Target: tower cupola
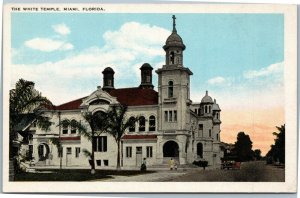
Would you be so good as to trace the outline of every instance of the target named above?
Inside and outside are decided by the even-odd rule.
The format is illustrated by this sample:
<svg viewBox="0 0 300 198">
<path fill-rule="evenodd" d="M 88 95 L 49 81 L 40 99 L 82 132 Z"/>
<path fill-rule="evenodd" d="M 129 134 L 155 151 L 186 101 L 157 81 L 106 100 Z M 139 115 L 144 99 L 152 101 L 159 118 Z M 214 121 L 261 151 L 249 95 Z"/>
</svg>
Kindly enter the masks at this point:
<svg viewBox="0 0 300 198">
<path fill-rule="evenodd" d="M 154 86 L 152 84 L 152 71 L 153 69 L 150 64 L 146 63 L 145 63 L 140 67 L 141 73 L 141 83 L 139 87 L 145 89 L 149 88 L 152 89 L 153 89 Z"/>
<path fill-rule="evenodd" d="M 173 29 L 171 34 L 167 39 L 165 44 L 163 47 L 166 53 L 166 65 L 171 65 L 182 66 L 183 64 L 183 51 L 184 51 L 186 47 L 183 42 L 182 38 L 177 34 L 176 25 L 176 19 L 175 15 L 172 16 L 173 22 Z"/>
<path fill-rule="evenodd" d="M 114 89 L 114 73 L 115 73 L 113 69 L 110 67 L 108 67 L 104 69 L 102 73 L 103 73 L 103 90 L 107 90 Z"/>
</svg>

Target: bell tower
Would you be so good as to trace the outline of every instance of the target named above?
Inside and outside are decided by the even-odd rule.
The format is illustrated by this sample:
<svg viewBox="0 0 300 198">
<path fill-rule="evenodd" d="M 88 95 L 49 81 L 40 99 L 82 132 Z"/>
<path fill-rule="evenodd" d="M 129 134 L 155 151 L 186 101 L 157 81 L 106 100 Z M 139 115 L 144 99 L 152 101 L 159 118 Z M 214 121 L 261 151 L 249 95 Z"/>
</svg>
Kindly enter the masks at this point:
<svg viewBox="0 0 300 198">
<path fill-rule="evenodd" d="M 183 52 L 185 49 L 186 48 L 181 38 L 177 33 L 176 26 L 176 19 L 175 15 L 172 16 L 173 22 L 173 28 L 172 33 L 168 38 L 165 45 L 163 47 L 166 53 L 166 65 L 173 65 L 178 67 L 182 67 L 183 65 Z"/>
<path fill-rule="evenodd" d="M 165 57 L 165 65 L 155 71 L 158 75 L 159 112 L 160 114 L 159 118 L 160 120 L 159 124 L 158 129 L 162 131 L 179 131 L 184 130 L 188 128 L 187 124 L 189 121 L 189 107 L 187 107 L 191 104 L 190 97 L 190 77 L 193 73 L 187 68 L 183 64 L 183 52 L 186 47 L 183 42 L 182 38 L 178 35 L 176 27 L 176 18 L 174 14 L 172 17 L 173 24 L 172 33 L 167 39 L 163 48 L 166 54 Z"/>
</svg>

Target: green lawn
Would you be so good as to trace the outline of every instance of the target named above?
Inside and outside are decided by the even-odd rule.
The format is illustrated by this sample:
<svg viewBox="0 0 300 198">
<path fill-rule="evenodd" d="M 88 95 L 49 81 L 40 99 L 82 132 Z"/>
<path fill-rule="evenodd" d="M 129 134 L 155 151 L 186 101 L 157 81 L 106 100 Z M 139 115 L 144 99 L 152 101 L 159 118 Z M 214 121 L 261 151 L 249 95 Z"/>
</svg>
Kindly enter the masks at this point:
<svg viewBox="0 0 300 198">
<path fill-rule="evenodd" d="M 18 173 L 15 177 L 15 181 L 82 181 L 97 180 L 101 179 L 112 178 L 114 175 L 131 176 L 135 175 L 152 173 L 155 171 L 140 172 L 142 171 L 134 170 L 123 170 L 119 171 L 113 170 L 96 170 L 96 172 L 93 176 L 90 172 L 90 170 L 81 170 L 83 169 L 77 170 L 74 169 L 70 170 L 48 170 L 46 169 L 41 172 L 35 173 Z"/>
</svg>

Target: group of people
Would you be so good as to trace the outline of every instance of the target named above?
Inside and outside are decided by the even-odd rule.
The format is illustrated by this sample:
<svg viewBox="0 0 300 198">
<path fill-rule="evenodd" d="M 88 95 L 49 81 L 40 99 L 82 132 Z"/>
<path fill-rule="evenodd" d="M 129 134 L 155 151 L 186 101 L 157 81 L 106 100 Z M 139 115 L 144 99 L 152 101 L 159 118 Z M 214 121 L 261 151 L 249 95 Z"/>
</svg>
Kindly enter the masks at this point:
<svg viewBox="0 0 300 198">
<path fill-rule="evenodd" d="M 170 170 L 177 170 L 177 164 L 176 159 L 175 161 L 172 157 L 169 161 L 169 166 Z M 141 169 L 139 170 L 143 171 L 146 171 L 147 168 L 146 163 L 146 158 L 144 158 L 141 165 Z"/>
</svg>

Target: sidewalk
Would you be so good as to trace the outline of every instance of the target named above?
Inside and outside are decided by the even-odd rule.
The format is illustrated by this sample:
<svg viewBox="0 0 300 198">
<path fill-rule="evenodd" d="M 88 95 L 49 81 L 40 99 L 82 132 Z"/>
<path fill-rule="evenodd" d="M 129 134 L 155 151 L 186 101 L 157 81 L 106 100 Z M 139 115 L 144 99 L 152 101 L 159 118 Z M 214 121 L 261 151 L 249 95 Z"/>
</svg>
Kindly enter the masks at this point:
<svg viewBox="0 0 300 198">
<path fill-rule="evenodd" d="M 111 176 L 114 178 L 108 179 L 101 180 L 101 181 L 106 182 L 122 182 L 126 181 L 137 182 L 152 182 L 159 181 L 176 177 L 187 174 L 190 171 L 184 170 L 164 170 L 160 170 L 154 173 L 150 173 L 141 175 L 131 176 Z M 97 180 L 92 180 L 95 181 L 99 181 Z"/>
</svg>

